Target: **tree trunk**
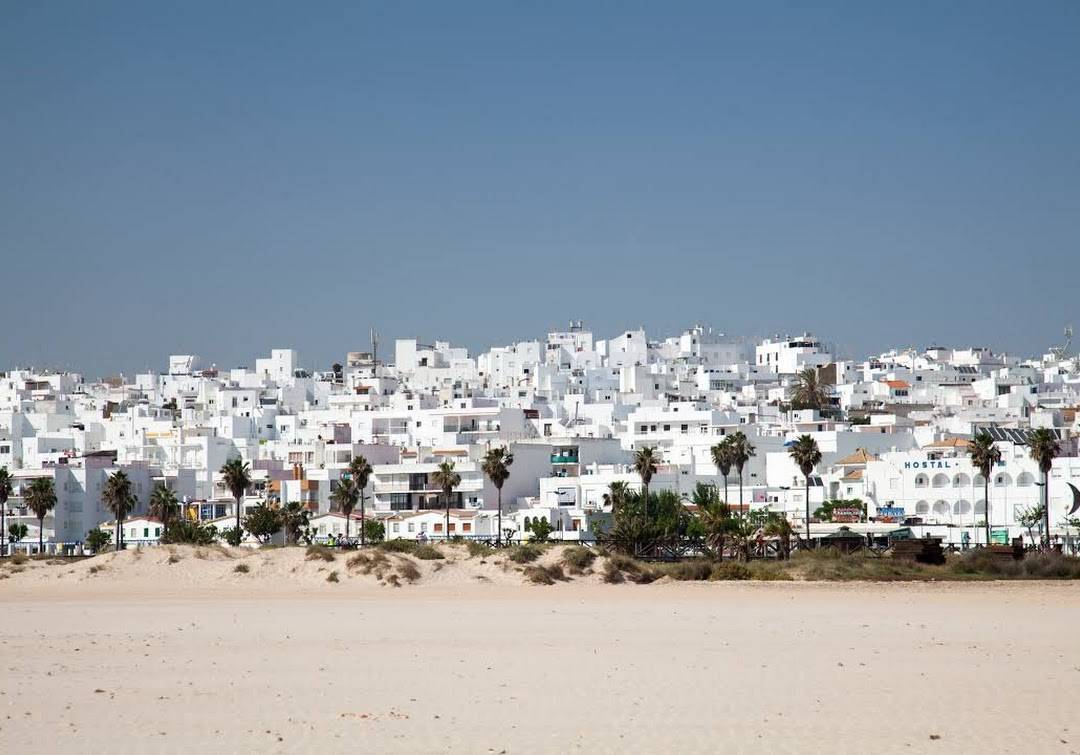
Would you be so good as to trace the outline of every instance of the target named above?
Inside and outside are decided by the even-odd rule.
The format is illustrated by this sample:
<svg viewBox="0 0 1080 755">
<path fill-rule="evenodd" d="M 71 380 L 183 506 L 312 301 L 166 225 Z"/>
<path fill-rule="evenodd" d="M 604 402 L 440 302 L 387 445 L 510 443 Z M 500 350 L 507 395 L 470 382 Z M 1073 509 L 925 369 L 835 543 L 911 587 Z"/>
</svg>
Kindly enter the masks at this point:
<svg viewBox="0 0 1080 755">
<path fill-rule="evenodd" d="M 7 555 L 7 536 L 6 513 L 6 507 L 7 501 L 5 500 L 0 501 L 0 559 Z"/>
<path fill-rule="evenodd" d="M 346 518 L 345 527 L 345 536 L 347 540 L 349 537 L 349 525 L 351 517 L 351 510 L 345 513 Z"/>
<path fill-rule="evenodd" d="M 236 527 L 238 534 L 241 526 L 240 520 L 241 500 L 241 496 L 235 496 L 236 506 Z"/>
<path fill-rule="evenodd" d="M 366 542 L 365 510 L 365 497 L 362 487 L 360 493 L 361 517 L 361 532 L 360 534 L 361 546 L 365 546 Z"/>
<path fill-rule="evenodd" d="M 807 543 L 807 548 L 811 548 L 810 520 L 809 481 L 809 474 L 804 475 L 805 481 L 805 523 Z"/>
<path fill-rule="evenodd" d="M 44 516 L 39 519 L 39 549 L 38 554 L 39 556 L 43 554 L 43 526 Z"/>
<path fill-rule="evenodd" d="M 986 538 L 986 544 L 988 548 L 991 543 L 990 505 L 988 491 L 988 475 L 984 475 L 984 510 Z"/>
<path fill-rule="evenodd" d="M 1044 500 L 1044 537 L 1047 551 L 1049 550 L 1051 542 L 1050 535 L 1049 496 L 1049 469 L 1044 472 L 1044 484 L 1043 488 Z"/>
<path fill-rule="evenodd" d="M 449 525 L 450 503 L 450 493 L 447 492 L 443 494 L 446 496 L 445 507 L 445 514 L 444 537 L 445 541 L 449 541 Z"/>
<path fill-rule="evenodd" d="M 739 473 L 739 505 L 740 511 L 739 515 L 745 519 L 744 524 L 748 525 L 749 523 L 747 516 L 747 512 L 744 511 L 743 486 L 743 471 L 741 466 L 738 471 Z M 744 558 L 748 564 L 750 560 L 749 547 L 749 538 L 748 529 L 744 528 L 743 544 Z"/>
<path fill-rule="evenodd" d="M 729 500 L 728 483 L 728 474 L 723 474 L 724 482 L 724 503 L 728 504 Z"/>
<path fill-rule="evenodd" d="M 497 546 L 501 546 L 501 534 L 502 530 L 501 523 L 501 486 L 497 486 L 497 504 L 498 508 L 497 513 L 497 535 L 496 542 Z"/>
</svg>

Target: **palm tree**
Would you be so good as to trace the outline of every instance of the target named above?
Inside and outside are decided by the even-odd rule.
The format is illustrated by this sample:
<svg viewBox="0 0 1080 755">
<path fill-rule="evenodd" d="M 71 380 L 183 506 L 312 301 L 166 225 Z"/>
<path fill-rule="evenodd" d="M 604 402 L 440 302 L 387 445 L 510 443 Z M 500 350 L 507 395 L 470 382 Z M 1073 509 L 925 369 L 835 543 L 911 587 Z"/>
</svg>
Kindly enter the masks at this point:
<svg viewBox="0 0 1080 755">
<path fill-rule="evenodd" d="M 107 478 L 102 493 L 102 501 L 105 505 L 114 515 L 116 522 L 116 546 L 117 550 L 121 549 L 123 544 L 123 520 L 136 504 L 136 500 L 132 492 L 132 482 L 122 470 L 118 470 Z"/>
<path fill-rule="evenodd" d="M 1045 428 L 1039 428 L 1029 434 L 1028 443 L 1031 459 L 1036 461 L 1043 476 L 1043 507 L 1045 542 L 1048 548 L 1050 541 L 1049 492 L 1049 474 L 1054 459 L 1060 452 L 1060 445 L 1056 435 L 1053 431 Z"/>
<path fill-rule="evenodd" d="M 743 472 L 745 464 L 756 454 L 756 449 L 740 429 L 732 435 L 729 440 L 732 465 L 736 468 L 739 478 L 739 503 L 741 512 L 744 506 L 743 497 Z"/>
<path fill-rule="evenodd" d="M 6 467 L 0 467 L 0 559 L 6 554 L 7 533 L 6 514 L 6 509 L 9 498 L 13 493 L 13 489 L 12 478 Z"/>
<path fill-rule="evenodd" d="M 152 491 L 149 501 L 150 515 L 159 518 L 162 522 L 162 528 L 163 534 L 168 532 L 170 520 L 175 512 L 179 510 L 179 504 L 175 493 L 163 483 L 158 483 Z"/>
<path fill-rule="evenodd" d="M 821 462 L 822 456 L 818 445 L 812 436 L 805 434 L 798 438 L 789 449 L 789 455 L 803 473 L 805 482 L 805 520 L 807 547 L 811 544 L 810 526 L 810 476 L 815 466 Z"/>
<path fill-rule="evenodd" d="M 365 496 L 364 492 L 368 484 L 373 471 L 371 464 L 362 456 L 355 456 L 348 465 L 348 473 L 355 486 L 359 499 L 361 511 L 361 545 L 365 544 L 366 533 L 365 522 Z"/>
<path fill-rule="evenodd" d="M 57 500 L 54 485 L 54 481 L 50 478 L 35 478 L 29 485 L 23 496 L 27 506 L 39 520 L 39 554 L 43 553 L 43 525 L 45 516 L 55 507 Z"/>
<path fill-rule="evenodd" d="M 726 537 L 732 530 L 731 512 L 726 502 L 721 501 L 715 487 L 711 485 L 704 485 L 699 483 L 695 488 L 692 501 L 698 508 L 698 518 L 705 533 L 706 542 L 718 559 L 722 560 Z"/>
<path fill-rule="evenodd" d="M 295 501 L 287 503 L 280 508 L 281 519 L 285 532 L 286 542 L 294 544 L 298 542 L 301 532 L 309 525 L 310 512 L 299 502 Z"/>
<path fill-rule="evenodd" d="M 628 499 L 630 492 L 628 484 L 624 481 L 615 481 L 609 484 L 609 492 L 604 494 L 604 498 L 605 502 L 611 510 L 613 515 L 617 513 Z"/>
<path fill-rule="evenodd" d="M 730 440 L 732 436 L 727 436 L 719 443 L 711 447 L 710 449 L 713 462 L 716 466 L 723 476 L 724 484 L 724 501 L 728 502 L 728 477 L 732 468 L 731 447 Z"/>
<path fill-rule="evenodd" d="M 441 488 L 445 499 L 445 530 L 444 535 L 448 540 L 449 536 L 449 521 L 451 497 L 454 489 L 461 483 L 461 477 L 455 470 L 455 466 L 453 462 L 444 460 L 432 474 L 432 481 Z"/>
<path fill-rule="evenodd" d="M 500 447 L 491 449 L 487 452 L 482 463 L 483 472 L 491 481 L 497 490 L 498 507 L 497 512 L 497 535 L 496 544 L 501 546 L 501 514 L 502 510 L 501 493 L 503 485 L 509 476 L 509 467 L 513 464 L 514 458 L 512 453 L 506 448 Z"/>
<path fill-rule="evenodd" d="M 249 464 L 245 462 L 238 456 L 227 460 L 219 470 L 223 477 L 226 486 L 232 495 L 236 503 L 236 529 L 239 534 L 241 527 L 241 505 L 243 496 L 252 482 Z"/>
<path fill-rule="evenodd" d="M 349 538 L 349 524 L 352 513 L 355 508 L 360 496 L 359 490 L 354 479 L 350 477 L 343 477 L 330 495 L 330 500 L 341 512 L 346 517 L 345 528 L 345 537 Z"/>
<path fill-rule="evenodd" d="M 791 547 L 790 540 L 794 530 L 786 516 L 779 514 L 771 514 L 767 520 L 764 529 L 764 533 L 768 536 L 774 536 L 779 539 L 781 551 L 781 557 L 785 559 L 789 558 Z"/>
<path fill-rule="evenodd" d="M 823 413 L 830 404 L 830 396 L 825 386 L 821 384 L 817 371 L 811 367 L 798 372 L 792 395 L 791 406 L 795 409 L 814 409 Z"/>
<path fill-rule="evenodd" d="M 984 505 L 986 544 L 990 546 L 991 536 L 989 489 L 988 483 L 993 467 L 999 463 L 1001 458 L 1001 451 L 995 444 L 993 437 L 984 430 L 977 432 L 969 446 L 969 453 L 972 465 L 977 468 L 984 479 Z"/>
<path fill-rule="evenodd" d="M 633 467 L 642 480 L 644 508 L 647 517 L 649 512 L 649 485 L 652 478 L 657 471 L 660 456 L 654 447 L 643 446 L 637 450 L 634 457 Z"/>
</svg>

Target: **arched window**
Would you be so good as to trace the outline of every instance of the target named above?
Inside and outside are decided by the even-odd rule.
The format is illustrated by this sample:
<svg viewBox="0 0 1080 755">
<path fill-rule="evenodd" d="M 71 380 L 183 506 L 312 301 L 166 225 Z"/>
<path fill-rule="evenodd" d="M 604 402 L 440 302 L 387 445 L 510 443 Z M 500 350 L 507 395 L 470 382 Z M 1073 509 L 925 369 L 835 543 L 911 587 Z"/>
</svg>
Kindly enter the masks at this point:
<svg viewBox="0 0 1080 755">
<path fill-rule="evenodd" d="M 1012 484 L 1012 478 L 1007 472 L 1001 472 L 994 477 L 994 487 L 1004 487 Z"/>
<path fill-rule="evenodd" d="M 948 486 L 949 480 L 948 476 L 942 473 L 939 473 L 934 476 L 933 481 L 933 487 L 938 488 L 942 488 Z"/>
<path fill-rule="evenodd" d="M 973 483 L 975 486 L 982 487 L 985 482 L 985 478 L 979 473 L 974 476 Z"/>
<path fill-rule="evenodd" d="M 953 513 L 956 515 L 969 515 L 971 512 L 971 505 L 968 501 L 961 499 L 954 504 L 953 509 Z"/>
<path fill-rule="evenodd" d="M 948 503 L 942 500 L 938 500 L 933 506 L 933 512 L 936 516 L 943 517 L 948 517 L 950 513 L 950 507 Z"/>
<path fill-rule="evenodd" d="M 1034 478 L 1029 472 L 1022 472 L 1016 479 L 1016 485 L 1022 487 L 1027 487 L 1034 484 Z"/>
<path fill-rule="evenodd" d="M 915 477 L 915 487 L 926 487 L 928 484 L 928 479 L 926 475 L 920 474 Z"/>
<path fill-rule="evenodd" d="M 954 477 L 953 482 L 953 486 L 957 488 L 963 488 L 969 486 L 971 483 L 971 479 L 968 475 L 963 473 L 959 473 Z"/>
<path fill-rule="evenodd" d="M 916 514 L 923 515 L 927 514 L 929 511 L 929 505 L 927 501 L 919 501 L 916 505 Z"/>
<path fill-rule="evenodd" d="M 980 500 L 976 502 L 975 507 L 974 514 L 981 516 L 985 516 L 986 512 L 986 500 Z"/>
</svg>

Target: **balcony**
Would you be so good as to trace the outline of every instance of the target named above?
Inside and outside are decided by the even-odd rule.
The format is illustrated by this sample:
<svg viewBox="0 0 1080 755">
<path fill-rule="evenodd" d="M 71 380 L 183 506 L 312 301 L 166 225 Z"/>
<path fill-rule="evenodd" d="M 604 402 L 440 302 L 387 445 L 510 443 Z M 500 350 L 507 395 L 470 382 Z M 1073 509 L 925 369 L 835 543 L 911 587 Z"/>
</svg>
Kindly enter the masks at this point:
<svg viewBox="0 0 1080 755">
<path fill-rule="evenodd" d="M 552 464 L 579 464 L 579 457 L 577 453 L 553 453 L 550 458 Z"/>
</svg>

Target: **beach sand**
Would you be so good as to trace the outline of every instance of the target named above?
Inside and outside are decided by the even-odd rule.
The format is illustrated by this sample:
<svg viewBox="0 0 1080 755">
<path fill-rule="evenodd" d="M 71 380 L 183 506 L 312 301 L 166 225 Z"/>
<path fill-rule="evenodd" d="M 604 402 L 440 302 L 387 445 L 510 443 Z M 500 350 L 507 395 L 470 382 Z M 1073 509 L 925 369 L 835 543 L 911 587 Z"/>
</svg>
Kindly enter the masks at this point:
<svg viewBox="0 0 1080 755">
<path fill-rule="evenodd" d="M 424 561 L 419 582 L 398 588 L 378 584 L 374 575 L 351 574 L 341 559 L 329 564 L 304 560 L 302 549 L 257 552 L 240 560 L 215 551 L 176 550 L 173 564 L 164 548 L 102 557 L 70 565 L 30 565 L 0 581 L 0 738 L 6 751 L 231 752 L 751 752 L 1080 752 L 1080 648 L 1080 585 L 1063 583 L 837 584 L 809 583 L 670 583 L 607 585 L 594 576 L 552 586 L 527 585 L 511 565 L 461 558 L 440 566 Z M 325 581 L 337 569 L 339 583 Z"/>
</svg>

